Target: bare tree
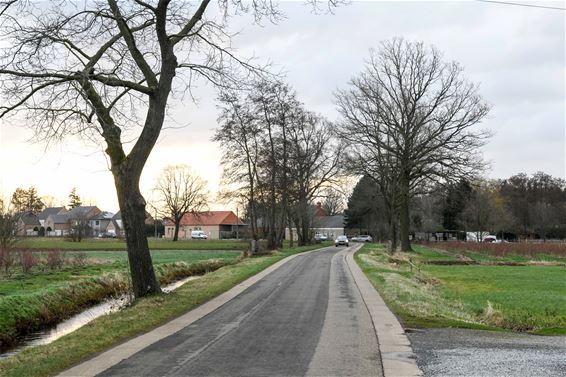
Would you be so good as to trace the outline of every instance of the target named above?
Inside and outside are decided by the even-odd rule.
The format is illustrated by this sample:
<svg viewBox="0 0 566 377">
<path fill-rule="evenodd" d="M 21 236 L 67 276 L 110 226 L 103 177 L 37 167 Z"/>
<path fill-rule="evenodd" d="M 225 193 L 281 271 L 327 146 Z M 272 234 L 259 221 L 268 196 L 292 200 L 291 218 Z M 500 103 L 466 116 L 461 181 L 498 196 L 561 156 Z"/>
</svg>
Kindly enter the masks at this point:
<svg viewBox="0 0 566 377">
<path fill-rule="evenodd" d="M 377 51 L 372 50 L 365 70 L 350 81 L 350 89 L 338 91 L 336 99 L 344 124 L 342 136 L 365 152 L 357 155 L 361 158 L 360 164 L 375 162 L 387 180 L 388 184 L 394 184 L 394 190 L 389 190 L 388 197 L 398 196 L 394 201 L 399 212 L 401 249 L 406 251 L 411 249 L 409 238 L 410 224 L 409 204 L 412 196 L 427 191 L 431 183 L 451 181 L 477 174 L 484 167 L 478 150 L 487 140 L 490 133 L 473 128 L 489 113 L 489 108 L 478 93 L 478 87 L 462 77 L 463 68 L 455 62 L 447 63 L 442 61 L 442 55 L 437 49 L 401 39 L 395 39 L 382 43 Z"/>
<path fill-rule="evenodd" d="M 223 197 L 229 199 L 237 199 L 245 203 L 247 216 L 250 222 L 251 238 L 251 246 L 250 251 L 252 255 L 257 254 L 259 236 L 258 221 L 259 181 L 258 166 L 261 153 L 260 146 L 261 130 L 255 120 L 254 112 L 251 110 L 250 103 L 236 92 L 232 91 L 226 91 L 220 95 L 219 99 L 221 112 L 219 118 L 220 127 L 216 132 L 213 140 L 220 143 L 222 147 L 223 185 L 229 189 L 223 192 Z"/>
<path fill-rule="evenodd" d="M 335 137 L 334 132 L 334 126 L 323 118 L 313 113 L 306 111 L 301 116 L 301 120 L 289 130 L 289 156 L 286 168 L 289 172 L 287 176 L 292 177 L 285 189 L 290 191 L 291 197 L 295 204 L 291 213 L 291 217 L 294 221 L 300 246 L 310 243 L 312 238 L 311 230 L 313 223 L 313 216 L 310 207 L 316 197 L 320 195 L 322 191 L 334 182 L 339 173 L 339 164 L 342 154 L 342 147 Z"/>
<path fill-rule="evenodd" d="M 287 85 L 279 81 L 260 80 L 252 84 L 253 90 L 248 92 L 226 92 L 220 97 L 221 106 L 220 125 L 213 140 L 220 142 L 223 152 L 224 182 L 233 194 L 245 198 L 252 231 L 252 240 L 258 240 L 259 234 L 257 223 L 261 221 L 269 250 L 282 246 L 285 226 L 296 225 L 300 244 L 308 243 L 312 223 L 309 208 L 312 201 L 337 173 L 340 149 L 335 147 L 333 135 L 329 123 L 319 116 L 306 110 L 297 98 L 296 93 Z"/>
<path fill-rule="evenodd" d="M 206 181 L 192 172 L 190 168 L 186 165 L 178 165 L 176 166 L 169 166 L 165 168 L 157 180 L 155 191 L 158 197 L 157 202 L 157 209 L 163 217 L 172 221 L 175 225 L 173 241 L 177 241 L 178 237 L 181 220 L 188 213 L 197 213 L 201 212 L 207 208 L 209 193 L 208 193 Z"/>
<path fill-rule="evenodd" d="M 17 239 L 16 237 L 17 229 L 17 217 L 11 212 L 7 206 L 6 207 L 1 199 L 0 202 L 0 263 L 3 259 L 3 254 L 8 252 L 14 245 Z"/>
<path fill-rule="evenodd" d="M 323 200 L 321 204 L 323 209 L 328 216 L 333 216 L 342 213 L 344 209 L 344 197 L 343 193 L 332 187 L 327 187 L 322 190 L 321 196 Z"/>
<path fill-rule="evenodd" d="M 271 1 L 261 0 L 248 3 L 238 0 L 218 0 L 219 12 L 207 12 L 211 1 L 190 2 L 123 0 L 76 2 L 61 1 L 48 2 L 39 6 L 26 1 L 0 3 L 0 38 L 5 42 L 0 57 L 0 89 L 3 99 L 0 109 L 0 117 L 21 115 L 23 121 L 34 129 L 38 139 L 52 142 L 69 135 L 79 135 L 105 143 L 111 171 L 114 177 L 118 200 L 124 223 L 134 295 L 139 297 L 160 291 L 153 267 L 144 228 L 146 202 L 139 189 L 140 175 L 162 129 L 170 96 L 174 86 L 174 79 L 178 76 L 179 90 L 190 90 L 195 79 L 203 79 L 218 87 L 235 86 L 238 79 L 234 69 L 243 67 L 248 73 L 256 70 L 249 61 L 239 59 L 230 47 L 230 35 L 226 28 L 228 16 L 236 12 L 251 12 L 258 21 L 264 18 L 275 21 L 282 15 Z"/>
</svg>

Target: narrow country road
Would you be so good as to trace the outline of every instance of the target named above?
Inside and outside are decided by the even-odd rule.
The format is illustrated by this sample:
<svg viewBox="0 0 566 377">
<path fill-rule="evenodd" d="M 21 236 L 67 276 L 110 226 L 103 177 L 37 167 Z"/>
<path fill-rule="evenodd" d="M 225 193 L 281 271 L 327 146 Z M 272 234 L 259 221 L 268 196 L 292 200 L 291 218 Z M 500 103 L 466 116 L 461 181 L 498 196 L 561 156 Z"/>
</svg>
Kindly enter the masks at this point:
<svg viewBox="0 0 566 377">
<path fill-rule="evenodd" d="M 157 342 L 103 372 L 101 376 L 335 376 L 383 376 L 377 341 L 370 317 L 345 261 L 346 248 L 327 248 L 296 257 L 218 309 L 176 333 Z"/>
</svg>

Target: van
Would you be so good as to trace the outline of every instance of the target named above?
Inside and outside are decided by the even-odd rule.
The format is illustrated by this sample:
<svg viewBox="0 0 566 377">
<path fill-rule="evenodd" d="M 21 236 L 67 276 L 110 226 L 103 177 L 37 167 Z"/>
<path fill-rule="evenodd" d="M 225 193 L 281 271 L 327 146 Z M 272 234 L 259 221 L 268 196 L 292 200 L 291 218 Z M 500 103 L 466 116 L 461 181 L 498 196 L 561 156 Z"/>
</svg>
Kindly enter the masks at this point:
<svg viewBox="0 0 566 377">
<path fill-rule="evenodd" d="M 191 238 L 194 239 L 206 239 L 209 237 L 201 230 L 196 230 L 191 232 Z"/>
</svg>

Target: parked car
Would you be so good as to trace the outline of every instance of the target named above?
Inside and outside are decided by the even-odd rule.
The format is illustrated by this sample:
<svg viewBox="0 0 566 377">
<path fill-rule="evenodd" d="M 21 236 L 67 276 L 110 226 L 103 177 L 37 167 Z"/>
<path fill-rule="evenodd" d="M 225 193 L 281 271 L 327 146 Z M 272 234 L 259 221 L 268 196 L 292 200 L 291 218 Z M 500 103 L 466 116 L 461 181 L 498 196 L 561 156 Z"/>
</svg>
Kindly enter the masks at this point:
<svg viewBox="0 0 566 377">
<path fill-rule="evenodd" d="M 351 238 L 351 241 L 356 242 L 372 242 L 373 240 L 371 236 L 369 235 L 359 235 Z"/>
<path fill-rule="evenodd" d="M 202 231 L 198 230 L 196 231 L 192 231 L 191 234 L 191 238 L 194 239 L 206 239 L 209 237 Z"/>
<path fill-rule="evenodd" d="M 98 238 L 117 238 L 117 237 L 116 233 L 110 232 L 103 232 L 98 235 Z"/>
<path fill-rule="evenodd" d="M 315 234 L 314 238 L 316 239 L 314 240 L 321 241 L 326 241 L 328 240 L 328 236 L 324 234 Z"/>
<path fill-rule="evenodd" d="M 349 241 L 347 237 L 348 236 L 341 235 L 343 236 L 338 236 L 336 240 L 335 241 L 335 245 L 337 248 L 340 244 L 341 245 L 349 246 Z"/>
</svg>

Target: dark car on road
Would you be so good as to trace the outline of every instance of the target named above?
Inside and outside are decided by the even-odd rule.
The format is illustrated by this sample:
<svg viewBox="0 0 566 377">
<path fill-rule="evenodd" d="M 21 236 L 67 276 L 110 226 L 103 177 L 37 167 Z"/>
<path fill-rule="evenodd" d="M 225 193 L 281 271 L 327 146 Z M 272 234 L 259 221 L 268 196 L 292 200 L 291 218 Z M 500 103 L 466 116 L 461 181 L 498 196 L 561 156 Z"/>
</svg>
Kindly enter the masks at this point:
<svg viewBox="0 0 566 377">
<path fill-rule="evenodd" d="M 340 245 L 349 246 L 349 241 L 347 237 L 348 236 L 341 235 L 343 236 L 338 236 L 336 240 L 335 241 L 335 245 L 336 247 Z"/>
</svg>

